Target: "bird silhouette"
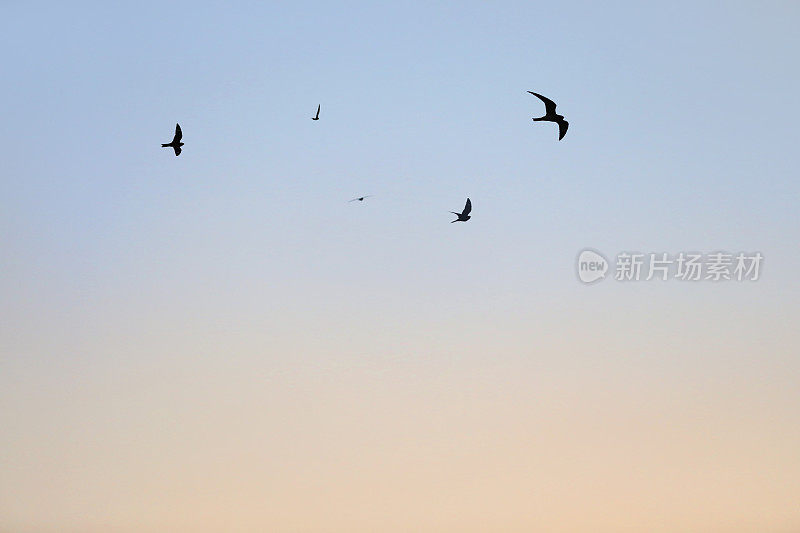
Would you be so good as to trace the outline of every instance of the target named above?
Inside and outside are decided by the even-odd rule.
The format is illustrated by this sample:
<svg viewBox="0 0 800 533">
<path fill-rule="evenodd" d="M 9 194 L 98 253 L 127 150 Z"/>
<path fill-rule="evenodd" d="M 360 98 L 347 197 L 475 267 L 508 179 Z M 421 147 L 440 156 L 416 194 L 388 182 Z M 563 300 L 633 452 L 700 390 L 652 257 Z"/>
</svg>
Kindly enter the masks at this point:
<svg viewBox="0 0 800 533">
<path fill-rule="evenodd" d="M 363 202 L 365 198 L 371 197 L 373 195 L 365 195 L 365 196 L 354 198 L 348 201 L 350 202 L 359 201 L 359 202 Z"/>
<path fill-rule="evenodd" d="M 313 118 L 312 116 L 312 120 L 319 120 L 319 116 L 321 105 L 321 103 L 318 107 L 315 118 L 314 116 Z"/>
<path fill-rule="evenodd" d="M 163 144 L 160 146 L 165 147 L 172 147 L 175 152 L 176 157 L 182 152 L 181 147 L 185 143 L 180 142 L 182 138 L 182 131 L 178 123 L 176 125 L 174 137 L 171 143 Z"/>
<path fill-rule="evenodd" d="M 472 210 L 472 206 L 471 199 L 467 198 L 465 206 L 461 213 L 453 212 L 450 213 L 455 214 L 458 218 L 450 223 L 459 222 L 466 222 L 471 218 L 469 214 Z"/>
<path fill-rule="evenodd" d="M 551 100 L 540 94 L 530 91 L 527 92 L 539 98 L 544 102 L 546 110 L 546 114 L 541 117 L 531 119 L 534 121 L 550 121 L 558 124 L 559 128 L 559 140 L 563 139 L 567 131 L 569 124 L 562 115 L 556 113 L 556 104 Z"/>
</svg>

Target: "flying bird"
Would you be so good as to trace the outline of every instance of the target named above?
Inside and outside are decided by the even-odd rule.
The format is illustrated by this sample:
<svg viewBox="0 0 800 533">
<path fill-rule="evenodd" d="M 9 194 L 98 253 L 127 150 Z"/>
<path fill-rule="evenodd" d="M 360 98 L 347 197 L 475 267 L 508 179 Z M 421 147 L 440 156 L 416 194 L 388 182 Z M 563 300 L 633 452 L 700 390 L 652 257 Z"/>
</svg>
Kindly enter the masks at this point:
<svg viewBox="0 0 800 533">
<path fill-rule="evenodd" d="M 458 217 L 456 220 L 451 221 L 451 223 L 462 221 L 460 222 L 466 222 L 471 218 L 469 214 L 472 209 L 471 199 L 467 198 L 465 206 L 461 213 L 454 212 L 450 212 Z"/>
<path fill-rule="evenodd" d="M 360 197 L 359 197 L 349 200 L 349 202 L 360 201 L 358 202 L 363 202 L 365 198 L 371 197 L 373 195 L 368 195 Z"/>
<path fill-rule="evenodd" d="M 319 120 L 319 116 L 321 105 L 321 103 L 318 107 L 315 118 L 314 116 L 313 118 L 312 116 L 312 120 Z"/>
<path fill-rule="evenodd" d="M 163 144 L 160 146 L 165 147 L 172 147 L 175 152 L 176 157 L 182 152 L 181 147 L 185 144 L 181 142 L 182 136 L 182 131 L 178 123 L 176 125 L 174 137 L 171 143 Z"/>
<path fill-rule="evenodd" d="M 534 121 L 550 121 L 558 124 L 559 128 L 559 140 L 563 139 L 567 131 L 569 124 L 562 115 L 556 113 L 556 104 L 551 100 L 540 94 L 530 91 L 527 92 L 539 98 L 544 102 L 546 110 L 546 114 L 541 117 L 531 119 Z"/>
</svg>

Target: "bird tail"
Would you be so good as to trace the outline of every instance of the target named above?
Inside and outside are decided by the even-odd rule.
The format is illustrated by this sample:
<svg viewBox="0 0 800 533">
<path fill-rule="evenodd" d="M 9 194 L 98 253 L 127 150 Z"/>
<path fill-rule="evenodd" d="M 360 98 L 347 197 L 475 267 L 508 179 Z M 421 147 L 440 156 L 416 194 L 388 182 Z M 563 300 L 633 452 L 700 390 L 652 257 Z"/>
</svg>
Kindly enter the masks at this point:
<svg viewBox="0 0 800 533">
<path fill-rule="evenodd" d="M 172 146 L 168 143 L 166 144 L 161 144 L 162 147 L 167 147 Z"/>
</svg>

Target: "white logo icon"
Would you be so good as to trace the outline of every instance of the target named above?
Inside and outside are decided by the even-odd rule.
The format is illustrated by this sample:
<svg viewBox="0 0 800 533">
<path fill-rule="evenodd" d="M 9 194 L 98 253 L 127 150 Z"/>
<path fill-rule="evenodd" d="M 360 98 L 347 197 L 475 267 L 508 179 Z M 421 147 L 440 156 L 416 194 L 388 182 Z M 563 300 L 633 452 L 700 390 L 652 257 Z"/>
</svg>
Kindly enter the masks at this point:
<svg viewBox="0 0 800 533">
<path fill-rule="evenodd" d="M 585 283 L 592 283 L 604 278 L 609 267 L 607 259 L 597 252 L 589 249 L 585 249 L 579 254 L 577 264 L 578 278 Z"/>
</svg>

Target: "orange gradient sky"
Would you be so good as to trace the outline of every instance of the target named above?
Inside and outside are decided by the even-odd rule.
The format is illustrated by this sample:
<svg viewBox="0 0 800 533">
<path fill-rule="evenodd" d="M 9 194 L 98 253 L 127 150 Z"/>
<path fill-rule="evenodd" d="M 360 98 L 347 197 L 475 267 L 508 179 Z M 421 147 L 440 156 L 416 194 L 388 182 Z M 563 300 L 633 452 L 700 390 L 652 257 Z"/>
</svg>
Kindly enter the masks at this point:
<svg viewBox="0 0 800 533">
<path fill-rule="evenodd" d="M 797 3 L 562 3 L 502 2 L 370 3 L 4 2 L 0 10 L 0 118 L 0 533 L 304 532 L 800 533 L 800 227 L 797 128 L 800 118 L 800 10 Z M 757 282 L 602 281 L 587 287 L 576 278 L 575 258 L 587 246 L 604 253 L 761 252 L 765 261 Z M 527 90 L 550 96 L 571 124 L 560 142 L 554 125 L 530 121 L 543 107 Z M 179 158 L 165 148 L 178 121 L 186 143 Z M 449 223 L 468 196 L 474 207 L 469 223 Z"/>
</svg>

